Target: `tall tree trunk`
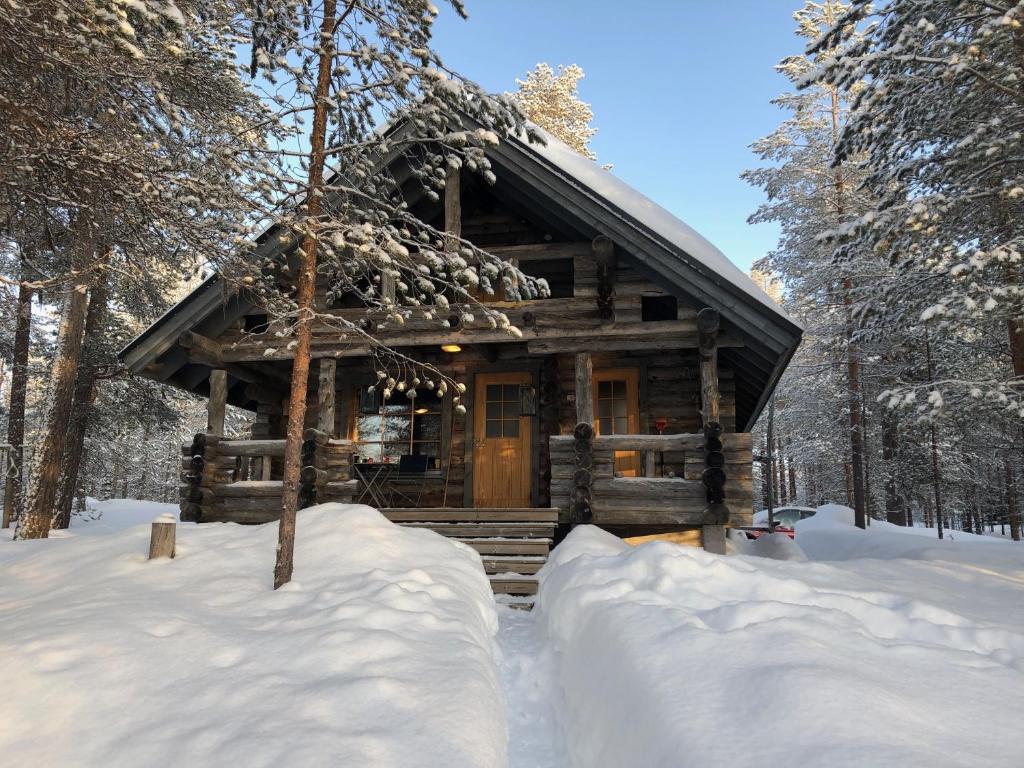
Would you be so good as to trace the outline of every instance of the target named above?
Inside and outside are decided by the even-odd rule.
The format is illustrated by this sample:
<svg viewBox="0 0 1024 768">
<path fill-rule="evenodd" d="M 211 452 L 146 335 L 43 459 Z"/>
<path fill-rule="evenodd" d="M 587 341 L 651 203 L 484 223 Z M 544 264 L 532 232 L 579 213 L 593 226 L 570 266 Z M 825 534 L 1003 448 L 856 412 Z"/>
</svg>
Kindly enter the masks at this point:
<svg viewBox="0 0 1024 768">
<path fill-rule="evenodd" d="M 769 454 L 767 438 L 764 445 L 764 460 L 761 465 L 762 471 L 762 502 L 764 510 L 768 508 L 771 497 L 771 485 L 773 476 L 773 472 L 767 460 Z"/>
<path fill-rule="evenodd" d="M 324 0 L 320 32 L 320 52 L 310 145 L 310 160 L 306 201 L 305 234 L 299 254 L 299 268 L 297 297 L 296 344 L 291 383 L 284 467 L 282 513 L 279 523 L 279 535 L 274 575 L 274 589 L 278 588 L 292 580 L 295 531 L 298 502 L 300 463 L 310 361 L 310 351 L 318 240 L 318 218 L 321 212 L 327 114 L 334 47 L 334 33 L 336 22 L 336 0 Z"/>
<path fill-rule="evenodd" d="M 943 538 L 943 510 L 941 488 L 941 481 L 939 471 L 939 457 L 937 431 L 934 418 L 932 418 L 929 426 L 933 489 L 935 504 L 935 513 L 938 536 L 939 540 Z M 929 384 L 934 383 L 934 372 L 930 346 L 930 339 L 926 328 L 925 333 L 925 346 L 928 378 Z"/>
<path fill-rule="evenodd" d="M 862 397 L 861 403 L 862 409 L 861 413 L 864 485 L 865 509 L 866 524 L 870 526 L 875 511 L 871 489 L 871 449 L 869 437 L 870 433 L 867 411 Z"/>
<path fill-rule="evenodd" d="M 28 266 L 23 262 L 20 275 L 21 283 L 19 287 L 11 380 L 10 406 L 8 420 L 7 441 L 11 447 L 5 482 L 2 521 L 2 528 L 8 528 L 12 520 L 20 518 L 23 507 L 24 451 L 25 417 L 33 290 L 28 284 Z"/>
<path fill-rule="evenodd" d="M 1013 468 L 1008 458 L 1004 462 L 1004 467 L 1006 487 L 1007 509 L 1007 519 L 1010 526 L 1011 538 L 1015 541 L 1021 541 L 1021 521 L 1020 510 L 1018 504 L 1016 483 Z"/>
<path fill-rule="evenodd" d="M 46 538 L 51 526 L 68 420 L 71 415 L 75 385 L 82 347 L 82 338 L 87 310 L 89 283 L 91 272 L 87 267 L 93 254 L 93 236 L 91 223 L 85 214 L 81 212 L 74 228 L 76 235 L 74 267 L 74 278 L 67 291 L 58 336 L 58 351 L 53 367 L 51 384 L 53 397 L 36 463 L 36 477 L 24 520 L 18 530 L 18 537 L 23 539 Z"/>
<path fill-rule="evenodd" d="M 106 321 L 109 287 L 109 274 L 104 270 L 96 279 L 96 283 L 90 292 L 90 298 L 84 333 L 82 358 L 76 379 L 72 416 L 68 426 L 55 514 L 53 524 L 54 529 L 66 529 L 70 526 L 71 513 L 80 469 L 86 431 L 91 417 L 96 394 L 95 387 Z"/>
<path fill-rule="evenodd" d="M 907 525 L 907 516 L 903 506 L 903 501 L 899 481 L 898 463 L 899 443 L 898 421 L 893 411 L 883 407 L 881 416 L 882 422 L 882 451 L 883 469 L 885 478 L 884 489 L 885 495 L 886 521 L 898 525 Z"/>
<path fill-rule="evenodd" d="M 864 492 L 864 471 L 863 467 L 864 455 L 862 405 L 860 374 L 860 363 L 854 337 L 852 281 L 849 277 L 843 279 L 843 300 L 846 316 L 846 332 L 847 350 L 846 354 L 847 372 L 847 392 L 849 416 L 851 456 L 851 482 L 856 527 L 867 528 L 865 497 Z"/>
<path fill-rule="evenodd" d="M 776 464 L 778 475 L 778 493 L 776 497 L 780 506 L 790 502 L 787 495 L 786 476 L 786 467 L 785 454 L 783 450 L 783 442 L 780 436 L 776 440 L 776 447 L 777 455 Z"/>
<path fill-rule="evenodd" d="M 796 469 L 794 460 L 791 451 L 788 469 L 789 497 L 791 503 L 796 503 L 797 499 Z M 790 450 L 793 444 L 789 443 Z"/>
</svg>

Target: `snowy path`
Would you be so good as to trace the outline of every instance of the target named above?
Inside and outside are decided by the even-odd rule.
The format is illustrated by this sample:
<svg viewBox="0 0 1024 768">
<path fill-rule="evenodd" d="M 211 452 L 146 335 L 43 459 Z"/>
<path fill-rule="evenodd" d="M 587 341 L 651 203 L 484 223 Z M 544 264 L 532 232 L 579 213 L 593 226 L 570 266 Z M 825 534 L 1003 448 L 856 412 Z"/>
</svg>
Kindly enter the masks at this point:
<svg viewBox="0 0 1024 768">
<path fill-rule="evenodd" d="M 509 742 L 509 768 L 566 768 L 570 765 L 557 713 L 564 710 L 555 653 L 545 638 L 543 629 L 531 612 L 499 606 L 498 665 L 506 701 Z"/>
</svg>

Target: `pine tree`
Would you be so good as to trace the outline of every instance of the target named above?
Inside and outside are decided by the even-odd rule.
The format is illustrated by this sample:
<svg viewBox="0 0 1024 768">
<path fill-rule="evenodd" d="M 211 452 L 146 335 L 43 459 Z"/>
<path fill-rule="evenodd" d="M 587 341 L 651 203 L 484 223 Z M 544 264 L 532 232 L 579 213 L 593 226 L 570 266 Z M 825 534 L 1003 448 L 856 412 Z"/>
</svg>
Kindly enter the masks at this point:
<svg viewBox="0 0 1024 768">
<path fill-rule="evenodd" d="M 797 312 L 809 321 L 808 333 L 792 375 L 804 375 L 803 365 L 816 367 L 815 360 L 833 360 L 822 369 L 825 376 L 834 376 L 841 361 L 847 375 L 844 384 L 850 446 L 850 469 L 853 500 L 858 526 L 866 526 L 861 352 L 856 336 L 855 308 L 860 276 L 873 259 L 851 249 L 842 260 L 833 258 L 832 248 L 817 237 L 824 229 L 845 227 L 863 212 L 868 202 L 860 191 L 859 172 L 855 158 L 841 164 L 833 164 L 834 149 L 848 114 L 850 92 L 828 84 L 777 98 L 774 103 L 794 113 L 775 132 L 754 144 L 754 151 L 773 165 L 742 175 L 749 182 L 764 189 L 770 200 L 751 217 L 751 223 L 771 221 L 781 224 L 782 234 L 778 247 L 766 257 L 764 267 L 782 276 L 788 295 Z M 801 38 L 813 39 L 834 26 L 847 7 L 834 0 L 808 3 L 794 15 Z M 838 51 L 823 47 L 814 58 L 796 56 L 785 59 L 777 68 L 795 84 L 805 79 L 814 68 L 836 57 Z"/>
<path fill-rule="evenodd" d="M 267 113 L 257 96 L 246 91 L 233 63 L 231 9 L 215 0 L 183 0 L 177 4 L 148 0 L 127 4 L 103 0 L 84 4 L 53 0 L 41 0 L 28 9 L 0 5 L 0 119 L 7 132 L 0 150 L 0 166 L 11 171 L 0 176 L 12 235 L 20 245 L 40 253 L 33 289 L 63 296 L 64 313 L 53 372 L 50 411 L 40 440 L 30 498 L 18 536 L 41 537 L 49 530 L 65 444 L 66 424 L 72 412 L 87 308 L 98 277 L 111 268 L 145 286 L 170 265 L 181 272 L 227 248 L 258 199 L 246 181 L 264 165 L 256 147 L 261 135 L 253 129 Z M 244 143 L 235 140 L 239 126 L 250 126 Z M 46 224 L 33 228 L 19 225 L 38 217 Z"/>
<path fill-rule="evenodd" d="M 1021 85 L 1024 75 L 1022 8 L 1014 4 L 973 0 L 899 0 L 874 6 L 864 0 L 855 0 L 845 19 L 815 43 L 817 50 L 842 44 L 846 54 L 808 75 L 807 82 L 841 88 L 863 83 L 836 154 L 837 162 L 852 156 L 864 158 L 867 184 L 877 202 L 844 232 L 843 251 L 870 248 L 890 259 L 903 277 L 902 291 L 922 307 L 920 319 L 930 324 L 936 336 L 957 326 L 969 333 L 985 333 L 995 325 L 1003 326 L 1003 363 L 992 378 L 969 374 L 959 381 L 947 376 L 940 385 L 946 405 L 968 408 L 979 399 L 1024 416 L 1024 265 L 1021 259 L 1024 204 L 1024 161 L 1019 152 L 1024 114 Z M 872 22 L 866 35 L 851 38 L 848 30 Z M 882 317 L 897 306 L 896 301 L 875 306 Z"/>
<path fill-rule="evenodd" d="M 557 75 L 547 63 L 538 63 L 535 69 L 527 75 L 525 80 L 516 80 L 518 87 L 517 98 L 529 120 L 556 137 L 580 154 L 592 160 L 596 160 L 596 156 L 588 146 L 597 130 L 590 125 L 593 118 L 592 106 L 579 98 L 578 83 L 585 76 L 583 71 L 578 65 L 559 66 Z"/>
<path fill-rule="evenodd" d="M 239 260 L 221 264 L 222 275 L 248 286 L 274 319 L 275 338 L 285 337 L 294 352 L 275 588 L 291 579 L 303 417 L 307 390 L 314 286 L 319 277 L 327 286 L 327 299 L 352 294 L 388 315 L 383 324 L 400 324 L 415 314 L 446 328 L 453 299 L 466 315 L 477 314 L 517 336 L 505 313 L 480 303 L 480 298 L 501 289 L 509 300 L 547 295 L 547 284 L 529 278 L 510 263 L 483 252 L 454 233 L 440 232 L 411 213 L 383 160 L 403 152 L 428 199 L 438 200 L 452 177 L 464 171 L 480 174 L 488 184 L 496 180 L 484 150 L 509 133 L 523 133 L 524 113 L 510 95 L 493 96 L 447 69 L 429 43 L 437 8 L 423 0 L 327 0 L 295 3 L 289 0 L 259 2 L 252 26 L 252 74 L 261 76 L 287 134 L 276 148 L 276 172 L 262 180 L 269 200 L 299 200 L 274 212 L 274 220 L 298 265 L 297 295 L 282 294 L 273 278 L 291 270 L 287 254 L 260 264 Z M 458 411 L 466 411 L 458 400 L 465 386 L 379 342 L 364 324 L 352 323 L 338 330 L 368 344 L 377 358 L 383 399 L 394 391 L 451 393 Z M 455 11 L 465 14 L 461 2 L 453 0 Z M 324 320 L 337 326 L 338 317 L 325 316 Z"/>
</svg>

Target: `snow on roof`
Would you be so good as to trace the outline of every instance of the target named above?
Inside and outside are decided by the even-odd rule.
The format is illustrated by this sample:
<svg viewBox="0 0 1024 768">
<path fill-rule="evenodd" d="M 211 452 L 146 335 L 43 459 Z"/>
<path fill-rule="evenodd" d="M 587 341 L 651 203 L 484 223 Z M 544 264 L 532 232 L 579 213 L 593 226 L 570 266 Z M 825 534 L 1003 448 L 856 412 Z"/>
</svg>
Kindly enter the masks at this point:
<svg viewBox="0 0 1024 768">
<path fill-rule="evenodd" d="M 586 187 L 596 196 L 600 197 L 627 214 L 713 273 L 721 276 L 748 295 L 775 312 L 793 322 L 781 307 L 719 249 L 680 219 L 593 161 L 581 155 L 557 138 L 531 123 L 531 129 L 535 130 L 547 140 L 547 146 L 522 140 L 523 145 Z"/>
</svg>

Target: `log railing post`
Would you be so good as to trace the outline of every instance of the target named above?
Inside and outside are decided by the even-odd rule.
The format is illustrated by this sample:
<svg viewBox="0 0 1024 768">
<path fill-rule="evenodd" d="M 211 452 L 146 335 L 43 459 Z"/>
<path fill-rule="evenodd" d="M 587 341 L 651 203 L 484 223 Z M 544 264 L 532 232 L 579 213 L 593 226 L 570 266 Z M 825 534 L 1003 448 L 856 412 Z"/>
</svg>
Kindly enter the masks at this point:
<svg viewBox="0 0 1024 768">
<path fill-rule="evenodd" d="M 321 460 L 320 454 L 322 450 L 329 442 L 329 435 L 323 431 L 311 428 L 306 430 L 303 435 L 304 439 L 301 448 L 301 466 L 299 482 L 299 509 L 304 509 L 318 503 L 318 492 L 327 479 L 327 473 L 320 468 Z"/>
<path fill-rule="evenodd" d="M 717 554 L 725 554 L 725 526 L 729 520 L 729 512 L 725 503 L 724 484 L 726 480 L 720 417 L 720 397 L 717 360 L 717 336 L 720 324 L 720 317 L 717 310 L 705 308 L 698 313 L 699 366 L 701 385 L 701 410 L 704 435 L 704 468 L 702 478 L 706 491 L 707 506 L 702 527 L 702 543 L 705 550 Z"/>
<path fill-rule="evenodd" d="M 592 390 L 593 374 L 592 360 L 589 352 L 579 352 L 575 358 L 575 391 L 577 423 L 574 429 L 574 472 L 570 493 L 569 516 L 571 525 L 590 523 L 592 519 L 593 452 L 594 427 L 593 394 Z"/>
<path fill-rule="evenodd" d="M 586 524 L 592 522 L 593 453 L 594 428 L 589 422 L 579 422 L 574 429 L 574 462 L 575 466 L 570 494 L 569 515 L 571 525 Z"/>
<path fill-rule="evenodd" d="M 220 468 L 217 453 L 218 436 L 204 433 L 198 433 L 191 444 L 183 449 L 183 468 L 180 507 L 180 519 L 187 522 L 201 522 L 203 518 L 203 507 L 214 502 L 212 487 L 219 481 Z"/>
</svg>

